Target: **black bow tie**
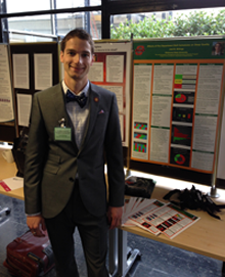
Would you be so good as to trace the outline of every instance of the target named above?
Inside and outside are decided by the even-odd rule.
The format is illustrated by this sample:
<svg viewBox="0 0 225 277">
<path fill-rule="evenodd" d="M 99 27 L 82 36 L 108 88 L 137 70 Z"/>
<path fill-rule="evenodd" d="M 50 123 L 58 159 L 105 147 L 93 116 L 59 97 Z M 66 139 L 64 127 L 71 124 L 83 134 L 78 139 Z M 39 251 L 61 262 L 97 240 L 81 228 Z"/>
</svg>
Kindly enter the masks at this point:
<svg viewBox="0 0 225 277">
<path fill-rule="evenodd" d="M 71 101 L 77 101 L 81 108 L 82 108 L 86 105 L 87 99 L 87 97 L 84 92 L 81 95 L 77 96 L 73 94 L 70 90 L 67 90 L 66 97 L 66 101 L 67 103 Z"/>
</svg>

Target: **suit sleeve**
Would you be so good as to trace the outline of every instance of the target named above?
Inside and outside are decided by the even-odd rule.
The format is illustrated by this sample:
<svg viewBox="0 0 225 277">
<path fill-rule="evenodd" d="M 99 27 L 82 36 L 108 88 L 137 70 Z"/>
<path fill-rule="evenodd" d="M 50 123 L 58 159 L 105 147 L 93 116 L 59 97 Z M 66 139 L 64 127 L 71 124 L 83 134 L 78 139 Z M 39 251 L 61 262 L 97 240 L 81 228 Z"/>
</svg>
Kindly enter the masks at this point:
<svg viewBox="0 0 225 277">
<path fill-rule="evenodd" d="M 45 160 L 45 156 L 47 152 L 47 140 L 48 142 L 47 134 L 42 116 L 41 111 L 38 100 L 38 93 L 34 94 L 33 101 L 31 117 L 31 122 L 29 130 L 29 134 L 28 143 L 26 150 L 25 164 L 24 179 L 24 184 L 25 206 L 25 212 L 28 214 L 33 214 L 41 212 L 41 184 L 43 168 Z"/>
<path fill-rule="evenodd" d="M 118 113 L 118 109 L 116 97 L 114 94 L 113 96 L 107 129 L 106 136 L 106 141 L 105 145 L 108 173 L 109 197 L 109 205 L 113 207 L 120 207 L 124 205 L 124 188 L 125 184 L 124 175 L 123 160 L 122 143 L 120 129 L 120 125 Z"/>
</svg>

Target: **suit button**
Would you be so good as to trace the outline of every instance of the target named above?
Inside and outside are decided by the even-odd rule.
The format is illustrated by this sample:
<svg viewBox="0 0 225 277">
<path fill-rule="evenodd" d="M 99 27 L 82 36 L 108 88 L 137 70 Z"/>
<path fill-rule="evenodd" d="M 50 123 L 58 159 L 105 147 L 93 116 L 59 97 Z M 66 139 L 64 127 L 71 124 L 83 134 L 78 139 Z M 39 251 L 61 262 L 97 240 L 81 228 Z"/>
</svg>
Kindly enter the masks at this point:
<svg viewBox="0 0 225 277">
<path fill-rule="evenodd" d="M 72 182 L 74 182 L 74 179 L 71 177 L 68 179 Z"/>
</svg>

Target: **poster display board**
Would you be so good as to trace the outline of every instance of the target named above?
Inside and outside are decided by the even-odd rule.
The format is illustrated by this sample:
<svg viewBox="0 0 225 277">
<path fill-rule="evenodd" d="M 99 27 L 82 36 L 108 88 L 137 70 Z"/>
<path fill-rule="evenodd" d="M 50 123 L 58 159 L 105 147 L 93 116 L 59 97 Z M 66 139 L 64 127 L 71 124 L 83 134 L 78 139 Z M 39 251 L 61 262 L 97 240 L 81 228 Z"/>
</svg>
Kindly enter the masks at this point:
<svg viewBox="0 0 225 277">
<path fill-rule="evenodd" d="M 6 44 L 0 44 L 0 77 L 0 122 L 6 122 L 14 120 L 14 110 L 13 97 L 12 90 L 11 73 L 9 55 L 9 46 Z"/>
<path fill-rule="evenodd" d="M 16 112 L 17 123 L 20 130 L 25 128 L 29 129 L 29 124 L 32 101 L 32 97 L 35 92 L 46 89 L 58 83 L 59 82 L 58 57 L 58 42 L 47 42 L 45 43 L 15 43 L 10 44 L 10 48 L 12 63 L 14 84 L 16 99 L 16 106 L 17 114 Z"/>
<path fill-rule="evenodd" d="M 216 39 L 189 39 L 180 40 L 170 39 L 134 41 L 133 68 L 133 94 L 132 117 L 131 146 L 131 160 L 175 167 L 206 173 L 213 173 L 215 158 L 216 141 L 218 133 L 219 115 L 223 90 L 224 64 L 225 64 L 224 53 L 225 39 L 220 38 Z"/>
<path fill-rule="evenodd" d="M 129 137 L 130 111 L 130 85 L 131 63 L 131 58 L 132 42 L 95 42 L 95 52 L 94 61 L 90 69 L 88 77 L 91 82 L 97 85 L 113 92 L 116 94 L 121 128 L 121 133 L 123 147 L 124 146 L 128 147 Z"/>
</svg>

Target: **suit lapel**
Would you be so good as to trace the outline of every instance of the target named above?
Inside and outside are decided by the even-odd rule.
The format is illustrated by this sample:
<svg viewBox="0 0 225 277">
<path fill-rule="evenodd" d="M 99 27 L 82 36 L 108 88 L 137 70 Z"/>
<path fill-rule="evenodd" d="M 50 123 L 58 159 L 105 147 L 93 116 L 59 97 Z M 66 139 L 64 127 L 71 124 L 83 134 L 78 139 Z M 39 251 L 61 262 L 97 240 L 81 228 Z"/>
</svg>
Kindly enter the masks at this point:
<svg viewBox="0 0 225 277">
<path fill-rule="evenodd" d="M 86 128 L 84 132 L 84 136 L 82 142 L 79 153 L 82 150 L 88 140 L 95 125 L 96 119 L 98 114 L 99 106 L 100 96 L 97 92 L 93 87 L 91 83 L 90 82 L 89 99 L 89 107 L 90 113 L 89 111 L 89 116 Z"/>
</svg>

